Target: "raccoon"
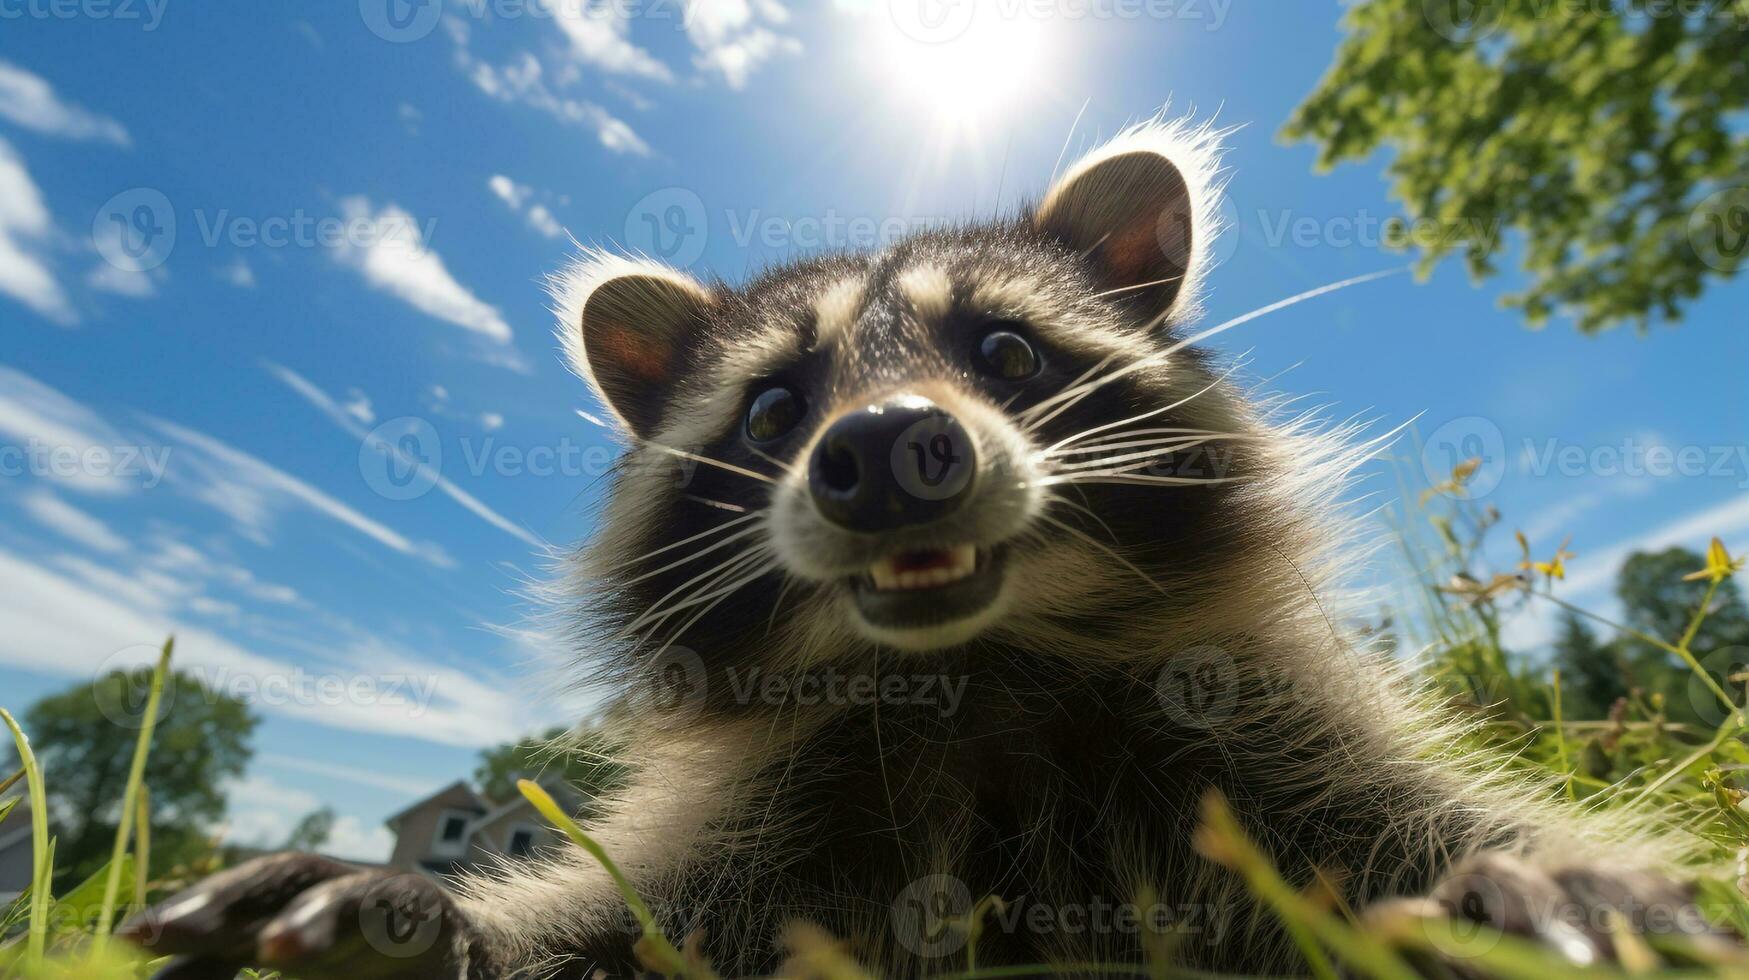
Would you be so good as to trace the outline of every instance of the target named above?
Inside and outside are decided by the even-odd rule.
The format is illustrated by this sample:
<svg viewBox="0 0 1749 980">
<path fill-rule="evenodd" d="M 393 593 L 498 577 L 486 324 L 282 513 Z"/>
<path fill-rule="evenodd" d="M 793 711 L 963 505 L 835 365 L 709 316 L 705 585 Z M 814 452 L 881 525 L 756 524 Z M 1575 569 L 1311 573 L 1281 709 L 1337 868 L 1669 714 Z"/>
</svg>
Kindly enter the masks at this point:
<svg viewBox="0 0 1749 980">
<path fill-rule="evenodd" d="M 1301 953 L 1237 875 L 1194 846 L 1206 799 L 1218 796 L 1293 887 L 1321 882 L 1351 909 L 1488 923 L 1541 940 L 1579 964 L 1614 958 L 1610 909 L 1637 928 L 1708 932 L 1690 888 L 1670 877 L 1694 856 L 1685 840 L 1643 819 L 1592 819 L 1467 745 L 1465 728 L 1350 626 L 1340 603 L 1364 533 L 1343 503 L 1352 472 L 1378 447 L 1246 396 L 1194 330 L 1217 227 L 1220 133 L 1159 117 L 1131 128 L 1069 167 L 1036 204 L 1012 219 L 923 232 L 877 252 L 797 260 L 733 288 L 639 258 L 591 252 L 555 280 L 562 346 L 628 439 L 597 532 L 560 585 L 581 676 L 613 692 L 635 776 L 590 828 L 668 936 L 723 976 L 766 974 L 784 967 L 786 929 L 805 922 L 877 976 L 917 977 L 964 968 L 974 905 L 984 920 L 974 948 L 979 965 L 1080 973 L 1145 966 L 1164 953 L 1194 968 L 1251 973 L 1303 973 Z M 427 880 L 297 855 L 265 858 L 219 875 L 129 922 L 123 933 L 176 959 L 167 976 L 225 976 L 246 963 L 305 977 L 580 977 L 642 973 L 638 926 L 612 877 L 585 851 L 571 847 L 442 889 Z"/>
</svg>

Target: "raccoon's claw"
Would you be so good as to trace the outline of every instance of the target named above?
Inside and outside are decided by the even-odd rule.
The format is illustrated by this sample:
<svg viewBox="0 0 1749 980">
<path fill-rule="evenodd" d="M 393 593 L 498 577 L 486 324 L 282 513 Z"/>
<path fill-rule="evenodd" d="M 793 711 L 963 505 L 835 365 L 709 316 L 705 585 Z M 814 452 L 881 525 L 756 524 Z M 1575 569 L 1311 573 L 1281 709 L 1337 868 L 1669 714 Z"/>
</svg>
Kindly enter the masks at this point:
<svg viewBox="0 0 1749 980">
<path fill-rule="evenodd" d="M 257 859 L 221 873 L 124 922 L 118 933 L 153 953 L 177 957 L 157 975 L 160 980 L 201 980 L 232 977 L 243 965 L 278 970 L 308 980 L 367 978 L 393 980 L 435 978 L 466 980 L 489 975 L 470 929 L 452 901 L 436 883 L 420 875 L 365 869 L 312 855 L 288 854 Z"/>
<path fill-rule="evenodd" d="M 1390 901 L 1368 909 L 1368 919 L 1389 929 L 1418 928 L 1439 942 L 1413 945 L 1440 949 L 1442 972 L 1479 976 L 1480 958 L 1493 948 L 1498 932 L 1532 940 L 1579 966 L 1622 963 L 1638 967 L 1660 960 L 1660 953 L 1680 949 L 1680 958 L 1716 963 L 1745 961 L 1744 939 L 1710 922 L 1698 902 L 1697 888 L 1650 872 L 1586 867 L 1546 870 L 1504 854 L 1484 854 L 1459 865 L 1425 897 Z"/>
</svg>

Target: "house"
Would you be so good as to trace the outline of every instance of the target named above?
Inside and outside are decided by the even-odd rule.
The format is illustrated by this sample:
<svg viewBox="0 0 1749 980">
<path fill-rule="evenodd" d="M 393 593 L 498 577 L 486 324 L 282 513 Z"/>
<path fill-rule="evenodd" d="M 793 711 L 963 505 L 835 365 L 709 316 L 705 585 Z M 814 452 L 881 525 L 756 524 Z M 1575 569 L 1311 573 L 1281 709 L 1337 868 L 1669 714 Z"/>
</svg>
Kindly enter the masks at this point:
<svg viewBox="0 0 1749 980">
<path fill-rule="evenodd" d="M 28 797 L 22 797 L 0 826 L 0 906 L 11 902 L 27 889 L 32 878 L 33 858 L 31 823 L 31 805 Z"/>
<path fill-rule="evenodd" d="M 520 859 L 559 842 L 562 836 L 521 796 L 500 803 L 486 799 L 464 781 L 456 781 L 389 817 L 385 823 L 397 837 L 388 865 L 399 870 L 414 871 L 438 877 L 449 877 L 469 870 L 480 869 L 507 858 Z M 538 780 L 568 812 L 579 812 L 584 801 L 580 793 L 558 779 Z"/>
</svg>

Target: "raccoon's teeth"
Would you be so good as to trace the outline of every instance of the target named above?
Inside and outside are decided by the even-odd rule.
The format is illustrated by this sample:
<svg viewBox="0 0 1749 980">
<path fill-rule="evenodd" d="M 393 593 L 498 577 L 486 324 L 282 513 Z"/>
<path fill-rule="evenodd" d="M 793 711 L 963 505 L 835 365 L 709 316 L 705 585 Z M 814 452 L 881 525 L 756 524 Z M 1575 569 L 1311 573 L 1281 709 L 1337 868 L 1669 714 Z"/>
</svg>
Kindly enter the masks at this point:
<svg viewBox="0 0 1749 980">
<path fill-rule="evenodd" d="M 881 559 L 869 567 L 868 576 L 876 590 L 886 591 L 925 589 L 949 584 L 971 575 L 977 568 L 977 551 L 974 545 L 967 544 L 944 549 L 910 552 Z"/>
</svg>

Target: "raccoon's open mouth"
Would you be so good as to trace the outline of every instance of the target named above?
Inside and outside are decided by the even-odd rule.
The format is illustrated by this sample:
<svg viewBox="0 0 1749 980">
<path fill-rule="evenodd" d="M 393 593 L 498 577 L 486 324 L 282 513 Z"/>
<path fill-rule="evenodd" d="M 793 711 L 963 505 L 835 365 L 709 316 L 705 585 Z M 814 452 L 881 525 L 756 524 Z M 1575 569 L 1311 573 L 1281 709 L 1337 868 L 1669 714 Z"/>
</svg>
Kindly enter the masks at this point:
<svg viewBox="0 0 1749 980">
<path fill-rule="evenodd" d="M 968 543 L 944 548 L 911 550 L 884 557 L 871 565 L 867 571 L 852 578 L 851 589 L 860 613 L 873 625 L 889 628 L 907 629 L 934 626 L 958 620 L 982 611 L 995 599 L 1001 588 L 1004 548 L 982 549 Z"/>
</svg>

